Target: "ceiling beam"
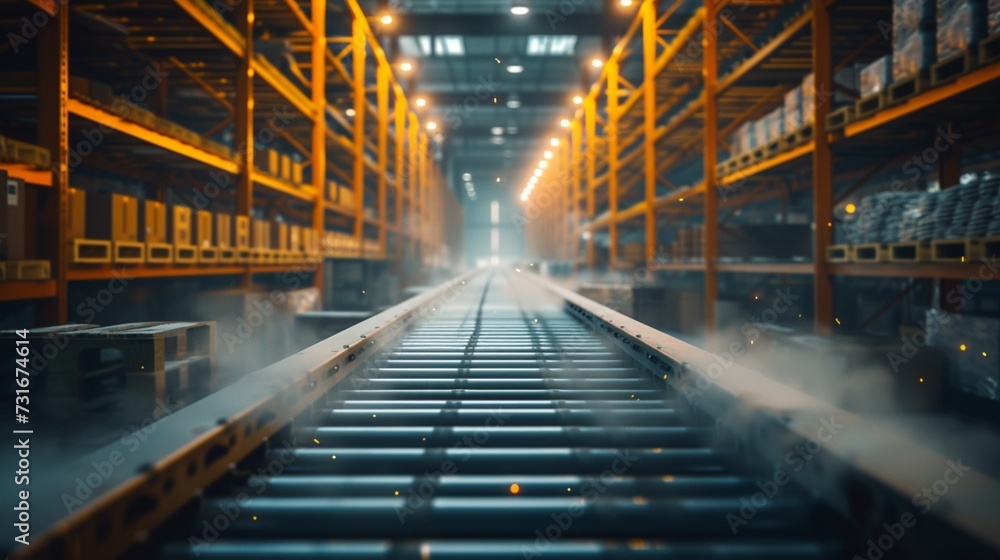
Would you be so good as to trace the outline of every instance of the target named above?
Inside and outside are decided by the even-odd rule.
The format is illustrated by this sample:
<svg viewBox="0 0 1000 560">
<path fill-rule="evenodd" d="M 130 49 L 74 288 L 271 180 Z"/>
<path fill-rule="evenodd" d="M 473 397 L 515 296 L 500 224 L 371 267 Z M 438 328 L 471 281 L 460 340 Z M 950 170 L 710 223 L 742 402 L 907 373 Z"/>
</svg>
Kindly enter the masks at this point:
<svg viewBox="0 0 1000 560">
<path fill-rule="evenodd" d="M 518 17 L 494 14 L 425 14 L 399 13 L 391 26 L 385 26 L 379 29 L 380 34 L 397 35 L 433 35 L 495 36 L 560 35 L 593 36 L 610 36 L 622 34 L 628 29 L 632 16 L 629 12 L 612 18 L 602 14 L 573 14 L 568 17 L 553 13 L 541 12 Z"/>
<path fill-rule="evenodd" d="M 424 96 L 429 101 L 428 105 L 436 109 L 452 108 L 455 104 L 463 107 L 465 103 L 474 110 L 496 106 L 498 108 L 506 108 L 506 103 L 510 98 L 512 94 L 516 95 L 522 107 L 572 107 L 572 98 L 580 92 L 569 89 L 559 92 L 524 92 L 496 91 L 491 95 L 484 98 L 474 93 L 474 86 L 470 86 L 469 91 L 448 93 L 442 92 L 426 92 Z M 425 93 L 418 88 L 418 93 Z M 493 97 L 497 97 L 494 105 Z M 511 117 L 516 118 L 516 112 Z"/>
</svg>

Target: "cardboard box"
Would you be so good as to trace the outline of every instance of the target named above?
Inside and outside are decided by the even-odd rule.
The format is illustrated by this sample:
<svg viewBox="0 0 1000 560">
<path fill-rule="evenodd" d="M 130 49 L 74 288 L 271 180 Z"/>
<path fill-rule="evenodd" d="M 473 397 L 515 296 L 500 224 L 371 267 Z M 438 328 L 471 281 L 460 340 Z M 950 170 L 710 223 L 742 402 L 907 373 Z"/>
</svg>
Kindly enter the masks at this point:
<svg viewBox="0 0 1000 560">
<path fill-rule="evenodd" d="M 280 162 L 280 154 L 276 151 L 270 148 L 267 152 L 267 170 L 269 174 L 276 177 L 280 176 L 281 171 Z"/>
<path fill-rule="evenodd" d="M 237 249 L 247 249 L 250 247 L 251 235 L 251 221 L 248 216 L 238 215 L 235 219 L 234 242 Z"/>
<path fill-rule="evenodd" d="M 168 239 L 167 232 L 167 209 L 166 204 L 156 201 L 146 200 L 144 203 L 144 209 L 142 215 L 142 224 L 141 228 L 144 239 L 147 243 L 167 243 Z"/>
<path fill-rule="evenodd" d="M 67 235 L 69 240 L 86 237 L 86 191 L 74 188 L 69 188 L 69 207 L 68 228 Z"/>
<path fill-rule="evenodd" d="M 215 215 L 216 223 L 215 221 L 216 245 L 220 248 L 230 248 L 234 246 L 233 241 L 232 216 L 225 213 L 219 213 Z"/>
<path fill-rule="evenodd" d="M 276 226 L 271 228 L 272 235 L 271 240 L 271 248 L 281 251 L 289 251 L 289 226 L 285 223 L 278 223 L 274 225 Z"/>
<path fill-rule="evenodd" d="M 339 186 L 338 191 L 337 205 L 344 206 L 350 208 L 354 208 L 354 194 L 353 190 L 348 187 L 344 186 Z"/>
<path fill-rule="evenodd" d="M 253 225 L 252 242 L 251 246 L 255 249 L 269 249 L 271 246 L 271 224 L 265 220 L 253 219 Z"/>
<path fill-rule="evenodd" d="M 192 245 L 192 217 L 190 208 L 175 205 L 171 207 L 170 234 L 172 244 L 176 246 L 188 246 Z"/>
<path fill-rule="evenodd" d="M 291 170 L 291 159 L 289 155 L 285 154 L 280 154 L 280 178 L 287 180 L 291 180 L 292 171 Z"/>
<path fill-rule="evenodd" d="M 303 182 L 303 163 L 298 161 L 293 161 L 291 165 L 291 181 L 297 185 L 301 185 Z"/>
<path fill-rule="evenodd" d="M 26 223 L 27 219 L 25 183 L 21 180 L 7 177 L 6 173 L 3 173 L 3 183 L 5 187 L 4 197 L 0 201 L 0 233 L 6 234 L 4 238 L 0 240 L 0 260 L 27 260 L 27 228 Z"/>
<path fill-rule="evenodd" d="M 295 225 L 291 225 L 289 228 L 288 238 L 289 250 L 294 252 L 298 252 L 302 251 L 302 227 Z"/>
<path fill-rule="evenodd" d="M 214 227 L 214 220 L 211 212 L 203 210 L 199 210 L 196 214 L 197 218 L 196 225 L 196 245 L 200 247 L 214 247 L 214 237 L 213 233 Z"/>
<path fill-rule="evenodd" d="M 139 221 L 138 200 L 132 197 L 118 194 L 86 193 L 86 237 L 94 239 L 121 242 L 139 242 Z"/>
</svg>

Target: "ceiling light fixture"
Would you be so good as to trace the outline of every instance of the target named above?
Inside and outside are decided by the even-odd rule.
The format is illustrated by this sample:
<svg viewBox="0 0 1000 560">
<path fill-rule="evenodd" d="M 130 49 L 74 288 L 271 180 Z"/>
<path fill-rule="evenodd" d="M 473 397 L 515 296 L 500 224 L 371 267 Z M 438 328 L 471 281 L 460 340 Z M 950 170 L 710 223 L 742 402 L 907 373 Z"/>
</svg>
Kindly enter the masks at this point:
<svg viewBox="0 0 1000 560">
<path fill-rule="evenodd" d="M 437 129 L 437 123 L 433 121 L 429 121 L 426 126 L 428 130 L 433 131 Z"/>
<path fill-rule="evenodd" d="M 526 6 L 520 5 L 516 5 L 510 8 L 510 14 L 520 16 L 529 14 L 530 9 Z"/>
<path fill-rule="evenodd" d="M 552 138 L 550 141 L 551 146 L 556 147 L 560 146 L 560 142 L 558 138 Z"/>
<path fill-rule="evenodd" d="M 541 160 L 539 163 L 539 168 L 544 169 L 546 169 L 548 166 L 548 162 L 544 160 Z"/>
<path fill-rule="evenodd" d="M 540 169 L 536 169 L 534 172 L 534 176 L 537 177 L 541 177 L 541 176 L 543 173 L 544 172 Z"/>
<path fill-rule="evenodd" d="M 544 155 L 545 159 L 551 159 L 553 156 L 553 152 L 549 150 L 544 151 Z"/>
<path fill-rule="evenodd" d="M 393 20 L 393 18 L 391 14 L 386 13 L 381 16 L 379 21 L 384 25 L 388 25 L 392 24 Z"/>
<path fill-rule="evenodd" d="M 349 117 L 354 117 L 356 113 L 354 109 L 353 108 L 349 108 L 345 111 L 345 115 Z"/>
<path fill-rule="evenodd" d="M 400 64 L 400 70 L 403 72 L 409 72 L 413 69 L 413 65 L 409 62 L 404 62 Z"/>
<path fill-rule="evenodd" d="M 601 59 L 597 58 L 594 58 L 591 62 L 591 63 L 594 68 L 598 68 L 602 67 L 604 63 Z"/>
<path fill-rule="evenodd" d="M 623 7 L 631 7 L 634 1 L 630 0 L 620 0 L 620 5 Z"/>
<path fill-rule="evenodd" d="M 579 105 L 583 103 L 583 97 L 578 95 L 573 97 L 573 103 L 577 105 Z"/>
<path fill-rule="evenodd" d="M 421 97 L 415 100 L 415 103 L 417 107 L 425 107 L 427 102 L 425 98 Z"/>
<path fill-rule="evenodd" d="M 506 67 L 507 71 L 512 74 L 521 74 L 524 70 L 524 66 L 522 65 L 513 64 Z"/>
<path fill-rule="evenodd" d="M 560 121 L 560 125 L 564 128 L 565 128 L 569 127 L 571 123 L 570 122 L 568 119 L 563 119 Z"/>
</svg>

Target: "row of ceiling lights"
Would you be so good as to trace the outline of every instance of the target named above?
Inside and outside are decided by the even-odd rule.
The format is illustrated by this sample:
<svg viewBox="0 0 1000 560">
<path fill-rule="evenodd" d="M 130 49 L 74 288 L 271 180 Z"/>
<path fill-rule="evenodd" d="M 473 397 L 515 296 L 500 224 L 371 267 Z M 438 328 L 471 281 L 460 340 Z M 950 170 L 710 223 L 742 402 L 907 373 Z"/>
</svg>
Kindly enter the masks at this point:
<svg viewBox="0 0 1000 560">
<path fill-rule="evenodd" d="M 521 195 L 522 201 L 527 201 L 548 165 L 548 161 L 555 155 L 551 150 L 546 150 L 539 164 Z M 465 188 L 470 200 L 476 200 L 474 185 L 471 181 L 471 174 L 465 173 L 463 177 Z M 529 6 L 519 4 L 511 7 L 510 11 L 512 15 L 519 16 L 527 15 L 530 11 Z M 382 25 L 391 25 L 394 20 L 392 15 L 387 12 L 376 18 Z M 524 72 L 524 66 L 516 63 L 511 63 L 506 68 L 509 73 L 518 74 Z M 409 61 L 403 61 L 398 66 L 401 72 L 408 73 L 414 70 L 414 64 Z M 514 109 L 520 107 L 520 101 L 516 98 L 507 100 L 507 107 Z M 417 97 L 414 104 L 419 108 L 423 108 L 428 104 L 425 97 Z M 591 66 L 595 68 L 601 68 L 605 62 L 601 59 L 596 57 L 591 60 Z M 429 121 L 426 126 L 428 131 L 433 132 L 439 128 L 435 121 Z M 619 4 L 623 7 L 629 7 L 633 5 L 633 0 L 619 0 Z M 575 105 L 580 105 L 583 101 L 583 96 L 575 95 L 572 100 Z M 549 143 L 553 147 L 558 147 L 560 143 L 559 138 L 552 138 Z M 564 118 L 560 122 L 560 126 L 567 128 L 571 124 L 569 120 Z M 349 117 L 353 117 L 356 112 L 352 109 L 348 109 L 345 114 Z M 497 130 L 503 131 L 502 127 L 496 127 L 491 131 L 497 136 Z M 441 142 L 442 136 L 439 132 L 434 138 Z"/>
<path fill-rule="evenodd" d="M 552 150 L 546 150 L 543 154 L 543 158 L 534 171 L 528 183 L 522 191 L 520 197 L 522 201 L 527 201 L 530 197 L 535 187 L 544 173 L 548 166 L 548 160 L 555 156 Z M 559 123 L 560 127 L 565 128 L 569 128 L 572 124 L 569 118 L 562 118 Z M 581 105 L 585 99 L 580 95 L 575 95 L 572 99 L 574 105 Z M 552 147 L 559 147 L 560 141 L 558 138 L 554 137 L 549 140 Z"/>
</svg>

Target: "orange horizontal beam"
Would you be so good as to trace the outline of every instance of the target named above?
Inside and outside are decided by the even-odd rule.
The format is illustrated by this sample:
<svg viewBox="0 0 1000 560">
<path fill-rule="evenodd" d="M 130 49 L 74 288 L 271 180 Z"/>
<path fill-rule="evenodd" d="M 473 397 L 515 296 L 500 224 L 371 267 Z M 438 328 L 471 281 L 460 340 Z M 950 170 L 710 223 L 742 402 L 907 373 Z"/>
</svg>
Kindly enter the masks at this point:
<svg viewBox="0 0 1000 560">
<path fill-rule="evenodd" d="M 314 189 L 308 186 L 299 187 L 294 184 L 285 181 L 260 172 L 255 171 L 252 175 L 253 182 L 285 195 L 301 199 L 307 201 L 314 201 L 316 194 Z"/>
<path fill-rule="evenodd" d="M 81 117 L 166 150 L 230 173 L 238 173 L 240 166 L 234 161 L 224 158 L 183 142 L 178 139 L 165 135 L 124 119 L 103 109 L 96 107 L 71 97 L 68 101 L 68 110 L 70 114 Z"/>
<path fill-rule="evenodd" d="M 38 281 L 14 281 L 0 282 L 0 301 L 12 301 L 38 299 L 55 297 L 57 289 L 55 280 L 40 280 Z"/>
<path fill-rule="evenodd" d="M 959 94 L 1000 79 L 1000 62 L 995 62 L 963 76 L 950 84 L 935 88 L 914 97 L 896 106 L 890 107 L 876 113 L 871 117 L 848 124 L 844 129 L 840 138 L 835 133 L 834 140 L 853 137 L 949 99 Z"/>
<path fill-rule="evenodd" d="M 812 11 L 811 7 L 790 24 L 784 30 L 742 63 L 731 73 L 719 80 L 717 87 L 717 94 L 721 94 L 741 78 L 759 65 L 795 35 L 812 22 Z"/>
<path fill-rule="evenodd" d="M 803 157 L 812 153 L 814 149 L 814 142 L 811 141 L 807 143 L 745 168 L 734 172 L 721 178 L 719 182 L 722 186 L 748 179 L 756 175 Z"/>
<path fill-rule="evenodd" d="M 22 180 L 26 183 L 36 186 L 52 187 L 53 172 L 49 169 L 38 169 L 25 164 L 0 162 L 0 169 L 7 172 L 8 177 Z"/>
<path fill-rule="evenodd" d="M 902 263 L 865 264 L 861 263 L 845 263 L 843 264 L 829 264 L 828 268 L 832 274 L 844 276 L 870 276 L 879 277 L 967 279 L 981 276 L 985 273 L 994 274 L 986 263 L 916 263 L 912 264 Z"/>
</svg>

